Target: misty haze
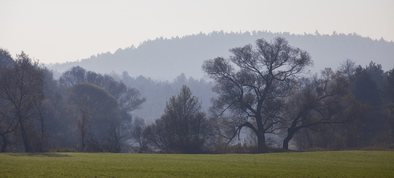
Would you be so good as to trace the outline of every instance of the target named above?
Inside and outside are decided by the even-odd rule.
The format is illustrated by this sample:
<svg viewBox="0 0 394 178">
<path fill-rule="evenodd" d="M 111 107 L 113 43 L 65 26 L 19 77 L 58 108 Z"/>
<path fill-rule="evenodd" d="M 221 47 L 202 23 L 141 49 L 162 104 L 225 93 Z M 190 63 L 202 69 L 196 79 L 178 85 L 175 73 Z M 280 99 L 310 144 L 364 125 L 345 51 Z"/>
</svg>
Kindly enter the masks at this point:
<svg viewBox="0 0 394 178">
<path fill-rule="evenodd" d="M 172 0 L 166 1 L 92 1 L 48 1 L 5 0 L 0 3 L 0 108 L 0 177 L 394 177 L 394 23 L 393 1 L 383 0 L 317 2 L 309 0 L 291 1 L 254 0 L 238 1 L 205 0 L 197 1 Z"/>
</svg>

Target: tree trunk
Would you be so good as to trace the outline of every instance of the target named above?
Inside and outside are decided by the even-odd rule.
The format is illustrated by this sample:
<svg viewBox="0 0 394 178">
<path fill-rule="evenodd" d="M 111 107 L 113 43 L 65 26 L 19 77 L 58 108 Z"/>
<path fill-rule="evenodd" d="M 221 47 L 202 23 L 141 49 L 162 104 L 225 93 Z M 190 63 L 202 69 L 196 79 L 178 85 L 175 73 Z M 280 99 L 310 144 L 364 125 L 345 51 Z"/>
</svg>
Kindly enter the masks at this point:
<svg viewBox="0 0 394 178">
<path fill-rule="evenodd" d="M 87 114 L 84 109 L 81 108 L 80 110 L 81 112 L 81 120 L 79 120 L 78 126 L 80 133 L 80 137 L 81 135 L 80 140 L 81 143 L 80 147 L 80 151 L 85 151 L 85 147 L 86 147 L 85 143 L 86 131 Z"/>
<path fill-rule="evenodd" d="M 258 132 L 257 137 L 257 152 L 259 153 L 263 153 L 267 151 L 266 149 L 265 136 L 264 132 Z"/>
<path fill-rule="evenodd" d="M 25 152 L 31 152 L 31 149 L 27 134 L 26 130 L 25 129 L 22 120 L 21 122 L 21 117 L 19 120 L 19 124 L 21 132 L 21 134 L 25 150 Z"/>
<path fill-rule="evenodd" d="M 283 142 L 282 150 L 283 149 L 284 150 L 288 150 L 288 144 L 290 140 L 290 138 L 288 137 L 286 137 Z"/>
<path fill-rule="evenodd" d="M 283 144 L 282 149 L 284 150 L 288 150 L 288 145 L 290 141 L 293 137 L 295 133 L 295 132 L 294 130 L 289 128 L 287 134 L 286 138 L 283 140 Z"/>
<path fill-rule="evenodd" d="M 43 116 L 41 110 L 39 111 L 40 123 L 41 130 L 40 141 L 40 145 L 39 149 L 41 149 L 38 151 L 42 152 L 46 150 L 45 148 L 46 146 L 45 131 L 45 125 Z"/>
<path fill-rule="evenodd" d="M 264 127 L 263 122 L 262 124 L 262 119 L 261 115 L 258 114 L 256 117 L 257 129 L 256 127 L 255 132 L 257 136 L 257 151 L 258 153 L 262 153 L 266 152 L 265 134 Z M 258 110 L 258 113 L 260 113 L 260 110 Z"/>
<path fill-rule="evenodd" d="M 7 139 L 6 134 L 2 134 L 1 136 L 2 138 L 2 142 L 1 151 L 0 152 L 5 152 L 7 148 L 8 144 L 8 140 Z"/>
<path fill-rule="evenodd" d="M 81 133 L 81 146 L 80 151 L 85 151 L 85 131 L 83 130 L 82 129 L 80 135 Z"/>
</svg>

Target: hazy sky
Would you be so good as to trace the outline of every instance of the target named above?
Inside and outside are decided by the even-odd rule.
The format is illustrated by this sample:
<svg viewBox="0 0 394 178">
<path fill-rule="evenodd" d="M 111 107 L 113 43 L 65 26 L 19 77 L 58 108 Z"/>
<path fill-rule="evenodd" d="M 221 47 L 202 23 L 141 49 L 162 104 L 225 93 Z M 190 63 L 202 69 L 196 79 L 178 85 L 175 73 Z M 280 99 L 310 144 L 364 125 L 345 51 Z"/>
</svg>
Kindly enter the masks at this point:
<svg viewBox="0 0 394 178">
<path fill-rule="evenodd" d="M 138 44 L 147 39 L 151 39 L 162 36 L 167 37 L 222 30 L 230 31 L 265 30 L 276 32 L 311 33 L 317 31 L 330 34 L 334 31 L 342 33 L 356 33 L 374 38 L 382 38 L 394 41 L 394 0 L 239 0 L 86 0 L 0 0 L 0 47 L 8 50 L 14 55 L 22 50 L 44 63 L 59 62 L 84 58 L 100 52 L 115 51 L 116 49 Z"/>
</svg>

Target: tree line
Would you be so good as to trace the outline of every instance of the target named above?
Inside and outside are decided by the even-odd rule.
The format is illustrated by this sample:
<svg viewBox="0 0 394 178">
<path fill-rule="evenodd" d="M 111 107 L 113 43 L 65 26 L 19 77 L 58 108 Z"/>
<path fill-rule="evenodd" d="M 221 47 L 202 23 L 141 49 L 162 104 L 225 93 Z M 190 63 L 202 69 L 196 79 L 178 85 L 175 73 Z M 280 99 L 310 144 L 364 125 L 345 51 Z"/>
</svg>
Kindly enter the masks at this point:
<svg viewBox="0 0 394 178">
<path fill-rule="evenodd" d="M 0 119 L 1 151 L 24 151 L 29 152 L 66 150 L 83 151 L 102 151 L 115 152 L 126 151 L 131 132 L 132 118 L 130 113 L 145 101 L 140 95 L 138 90 L 128 87 L 109 76 L 87 71 L 79 67 L 75 67 L 65 73 L 57 80 L 53 79 L 52 72 L 35 62 L 23 52 L 14 59 L 5 51 L 1 49 L 0 86 L 0 94 L 1 114 Z"/>
<path fill-rule="evenodd" d="M 74 67 L 61 75 L 59 79 L 54 79 L 52 72 L 22 52 L 14 58 L 6 50 L 0 50 L 0 141 L 1 151 L 24 151 L 28 152 L 47 151 L 127 152 L 158 152 L 181 153 L 224 152 L 268 152 L 273 150 L 348 149 L 371 147 L 376 148 L 386 148 L 393 147 L 394 141 L 394 69 L 384 72 L 381 65 L 372 62 L 366 66 L 358 66 L 350 60 L 345 61 L 340 68 L 335 70 L 327 68 L 319 74 L 310 74 L 307 68 L 313 64 L 310 55 L 305 51 L 292 46 L 283 38 L 277 38 L 272 41 L 258 39 L 255 44 L 231 49 L 232 56 L 225 58 L 219 57 L 205 61 L 201 69 L 214 81 L 213 91 L 217 94 L 212 98 L 212 105 L 207 113 L 202 110 L 200 99 L 194 95 L 187 85 L 183 86 L 178 94 L 168 99 L 166 106 L 160 118 L 151 123 L 145 123 L 143 118 L 134 117 L 133 112 L 140 107 L 146 100 L 139 91 L 110 76 L 88 71 L 80 67 Z"/>
</svg>

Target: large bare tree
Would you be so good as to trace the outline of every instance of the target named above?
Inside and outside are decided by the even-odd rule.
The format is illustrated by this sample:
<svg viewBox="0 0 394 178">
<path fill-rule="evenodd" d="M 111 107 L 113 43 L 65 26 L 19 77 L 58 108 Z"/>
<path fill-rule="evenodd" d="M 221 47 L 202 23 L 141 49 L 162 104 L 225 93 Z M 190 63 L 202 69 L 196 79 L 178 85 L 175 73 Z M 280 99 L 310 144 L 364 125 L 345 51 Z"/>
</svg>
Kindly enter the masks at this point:
<svg viewBox="0 0 394 178">
<path fill-rule="evenodd" d="M 248 45 L 242 47 L 231 49 L 233 55 L 227 59 L 219 57 L 206 61 L 203 66 L 204 71 L 213 79 L 217 82 L 214 90 L 219 94 L 214 102 L 214 106 L 222 110 L 228 110 L 239 117 L 235 131 L 239 133 L 242 128 L 246 127 L 252 130 L 257 137 L 258 152 L 262 152 L 266 151 L 266 139 L 265 134 L 269 132 L 273 132 L 275 128 L 274 126 L 281 121 L 277 116 L 280 110 L 282 98 L 286 96 L 290 87 L 295 79 L 311 62 L 309 54 L 303 50 L 290 46 L 286 40 L 282 38 L 277 38 L 270 42 L 263 39 L 256 40 L 256 46 Z"/>
</svg>

